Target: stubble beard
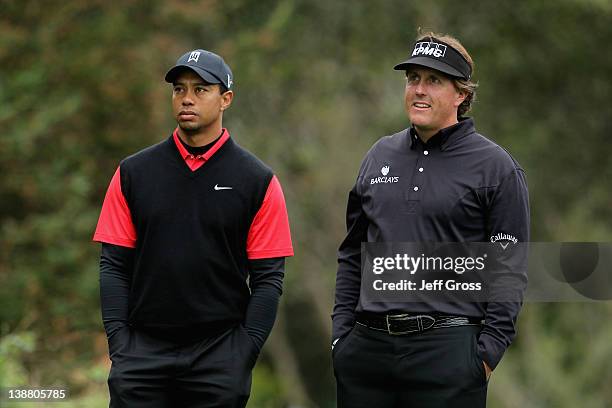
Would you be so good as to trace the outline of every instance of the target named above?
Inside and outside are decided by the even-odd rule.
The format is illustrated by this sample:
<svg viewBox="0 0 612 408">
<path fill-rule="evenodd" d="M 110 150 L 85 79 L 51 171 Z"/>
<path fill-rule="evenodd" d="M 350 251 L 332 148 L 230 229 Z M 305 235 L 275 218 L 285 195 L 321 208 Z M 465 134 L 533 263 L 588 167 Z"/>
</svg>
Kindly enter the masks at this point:
<svg viewBox="0 0 612 408">
<path fill-rule="evenodd" d="M 182 122 L 178 122 L 179 127 L 184 133 L 189 134 L 195 134 L 199 132 L 201 130 L 202 126 L 201 124 L 185 122 L 181 123 Z"/>
</svg>

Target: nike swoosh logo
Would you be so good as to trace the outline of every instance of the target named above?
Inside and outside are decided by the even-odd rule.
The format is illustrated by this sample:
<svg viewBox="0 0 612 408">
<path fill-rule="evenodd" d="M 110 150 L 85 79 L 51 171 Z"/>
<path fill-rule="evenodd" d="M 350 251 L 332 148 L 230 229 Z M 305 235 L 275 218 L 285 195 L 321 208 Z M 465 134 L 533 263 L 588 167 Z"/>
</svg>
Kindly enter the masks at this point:
<svg viewBox="0 0 612 408">
<path fill-rule="evenodd" d="M 217 183 L 214 187 L 214 190 L 218 191 L 221 190 L 226 190 L 233 189 L 232 187 L 220 186 L 219 187 Z"/>
</svg>

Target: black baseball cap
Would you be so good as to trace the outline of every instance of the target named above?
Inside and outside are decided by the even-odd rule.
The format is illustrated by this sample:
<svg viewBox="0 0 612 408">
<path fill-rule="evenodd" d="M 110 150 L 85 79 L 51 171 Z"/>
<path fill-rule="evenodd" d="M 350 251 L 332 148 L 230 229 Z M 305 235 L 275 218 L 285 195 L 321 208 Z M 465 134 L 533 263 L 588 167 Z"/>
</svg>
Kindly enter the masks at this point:
<svg viewBox="0 0 612 408">
<path fill-rule="evenodd" d="M 192 70 L 208 83 L 213 84 L 221 84 L 231 91 L 233 84 L 233 75 L 230 68 L 220 56 L 212 52 L 201 49 L 197 49 L 188 52 L 183 55 L 177 60 L 176 65 L 169 70 L 165 76 L 166 82 L 173 83 L 176 77 L 180 71 L 186 68 Z"/>
<path fill-rule="evenodd" d="M 410 65 L 418 65 L 432 68 L 451 76 L 466 80 L 470 80 L 472 73 L 472 68 L 468 62 L 459 51 L 447 44 L 434 38 L 424 38 L 415 43 L 411 56 L 405 61 L 394 66 L 394 70 L 407 70 Z"/>
</svg>

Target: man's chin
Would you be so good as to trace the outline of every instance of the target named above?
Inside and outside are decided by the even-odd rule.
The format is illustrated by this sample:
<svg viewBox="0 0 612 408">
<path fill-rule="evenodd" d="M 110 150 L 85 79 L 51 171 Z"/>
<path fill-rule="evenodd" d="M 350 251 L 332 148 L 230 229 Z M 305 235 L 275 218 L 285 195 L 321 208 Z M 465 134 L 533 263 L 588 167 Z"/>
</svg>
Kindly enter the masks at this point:
<svg viewBox="0 0 612 408">
<path fill-rule="evenodd" d="M 200 130 L 201 126 L 198 124 L 190 122 L 178 122 L 178 125 L 181 130 L 191 133 Z"/>
<path fill-rule="evenodd" d="M 416 128 L 419 129 L 427 129 L 431 127 L 429 121 L 423 120 L 421 118 L 415 117 L 409 118 L 410 123 Z"/>
</svg>

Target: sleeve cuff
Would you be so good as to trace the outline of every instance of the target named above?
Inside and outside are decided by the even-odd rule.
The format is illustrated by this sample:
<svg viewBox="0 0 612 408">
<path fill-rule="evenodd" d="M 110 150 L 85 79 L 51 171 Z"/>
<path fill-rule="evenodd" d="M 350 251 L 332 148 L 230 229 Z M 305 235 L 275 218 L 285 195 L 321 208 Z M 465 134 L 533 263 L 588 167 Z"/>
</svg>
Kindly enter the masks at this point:
<svg viewBox="0 0 612 408">
<path fill-rule="evenodd" d="M 341 316 L 337 315 L 333 317 L 332 332 L 332 340 L 340 338 L 352 329 L 355 324 L 355 319 L 354 315 L 343 315 Z"/>
<path fill-rule="evenodd" d="M 486 333 L 482 333 L 478 340 L 478 351 L 479 355 L 487 364 L 492 371 L 499 363 L 505 352 L 506 348 L 502 343 L 498 341 L 493 337 Z"/>
<path fill-rule="evenodd" d="M 293 248 L 289 247 L 290 248 L 263 250 L 247 251 L 247 255 L 249 260 L 258 259 L 270 258 L 285 257 L 290 257 L 294 255 Z"/>
<path fill-rule="evenodd" d="M 111 244 L 131 248 L 136 248 L 136 241 L 131 239 L 114 237 L 104 234 L 96 232 L 93 237 L 93 241 L 96 242 Z"/>
</svg>

